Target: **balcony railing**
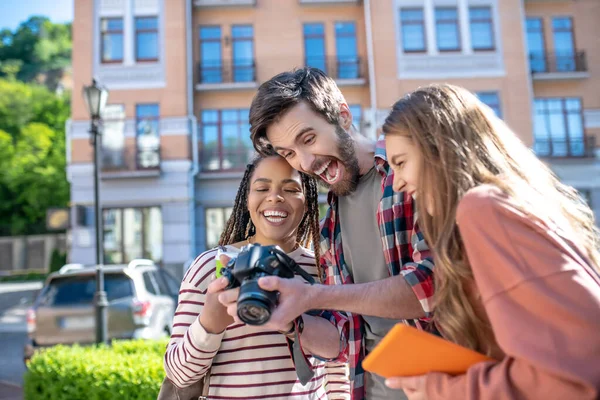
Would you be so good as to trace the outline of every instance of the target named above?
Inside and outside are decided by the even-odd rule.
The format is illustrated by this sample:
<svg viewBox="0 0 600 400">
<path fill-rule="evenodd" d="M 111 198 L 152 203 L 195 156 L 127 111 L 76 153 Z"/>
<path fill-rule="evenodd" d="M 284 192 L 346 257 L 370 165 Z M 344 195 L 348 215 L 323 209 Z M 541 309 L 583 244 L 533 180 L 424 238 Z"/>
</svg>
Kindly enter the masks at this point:
<svg viewBox="0 0 600 400">
<path fill-rule="evenodd" d="M 305 61 L 305 65 L 321 69 L 330 77 L 339 81 L 360 81 L 364 83 L 366 72 L 365 62 L 360 57 L 354 56 L 338 57 L 306 57 Z"/>
<path fill-rule="evenodd" d="M 160 147 L 154 146 L 138 146 L 138 148 L 131 148 L 127 147 L 120 150 L 113 150 L 105 148 L 101 149 L 101 169 L 103 173 L 114 173 L 144 171 L 156 171 L 160 169 Z"/>
<path fill-rule="evenodd" d="M 580 51 L 575 53 L 550 53 L 546 52 L 540 53 L 529 53 L 531 71 L 533 74 L 544 73 L 563 73 L 584 72 L 588 72 L 586 55 L 584 51 Z"/>
<path fill-rule="evenodd" d="M 201 85 L 208 85 L 256 83 L 256 67 L 254 59 L 237 59 L 235 60 L 222 60 L 204 61 L 198 64 L 198 83 Z"/>
<path fill-rule="evenodd" d="M 595 136 L 584 136 L 580 138 L 562 138 L 558 139 L 552 138 L 536 138 L 534 144 L 533 148 L 535 152 L 539 157 L 548 158 L 593 158 L 595 155 L 596 140 Z"/>
</svg>

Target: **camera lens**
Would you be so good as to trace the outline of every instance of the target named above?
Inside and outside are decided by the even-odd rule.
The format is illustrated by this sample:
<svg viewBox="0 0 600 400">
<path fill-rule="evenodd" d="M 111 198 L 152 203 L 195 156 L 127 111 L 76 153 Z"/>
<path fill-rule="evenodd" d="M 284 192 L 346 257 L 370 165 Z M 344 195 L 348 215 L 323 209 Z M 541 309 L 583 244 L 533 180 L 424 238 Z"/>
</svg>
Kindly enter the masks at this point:
<svg viewBox="0 0 600 400">
<path fill-rule="evenodd" d="M 244 322 L 249 325 L 262 325 L 266 323 L 270 318 L 271 312 L 263 302 L 259 300 L 254 300 L 248 299 L 244 303 L 238 304 L 238 317 Z"/>
<path fill-rule="evenodd" d="M 237 309 L 238 317 L 245 323 L 249 325 L 264 325 L 269 319 L 273 310 L 276 306 L 278 292 L 274 291 L 265 291 L 259 287 L 256 278 L 242 282 L 238 298 L 238 305 Z"/>
</svg>

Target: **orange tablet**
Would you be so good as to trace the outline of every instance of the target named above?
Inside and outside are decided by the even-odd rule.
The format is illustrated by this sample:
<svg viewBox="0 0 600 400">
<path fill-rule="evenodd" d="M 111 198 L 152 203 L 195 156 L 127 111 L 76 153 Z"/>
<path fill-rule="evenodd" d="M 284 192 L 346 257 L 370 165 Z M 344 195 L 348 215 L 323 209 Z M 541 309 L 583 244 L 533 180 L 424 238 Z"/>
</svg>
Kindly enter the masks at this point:
<svg viewBox="0 0 600 400">
<path fill-rule="evenodd" d="M 484 355 L 448 341 L 439 337 L 404 324 L 396 324 L 364 360 L 362 364 L 365 370 L 377 374 L 386 378 L 400 376 L 412 376 L 421 375 L 431 372 L 442 372 L 454 375 L 464 373 L 471 365 L 481 362 L 494 360 Z"/>
</svg>

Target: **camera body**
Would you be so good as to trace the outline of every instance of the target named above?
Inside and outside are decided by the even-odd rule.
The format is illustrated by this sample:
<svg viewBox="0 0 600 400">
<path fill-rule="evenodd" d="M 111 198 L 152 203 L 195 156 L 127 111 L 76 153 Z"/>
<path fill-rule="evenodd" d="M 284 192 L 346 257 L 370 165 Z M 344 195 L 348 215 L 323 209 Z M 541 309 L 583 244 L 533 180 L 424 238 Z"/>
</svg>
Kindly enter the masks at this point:
<svg viewBox="0 0 600 400">
<path fill-rule="evenodd" d="M 258 244 L 250 244 L 242 249 L 237 258 L 231 260 L 221 271 L 222 275 L 228 278 L 229 283 L 226 289 L 240 287 L 237 305 L 237 313 L 240 320 L 249 325 L 262 325 L 268 322 L 273 311 L 277 305 L 279 292 L 275 291 L 267 291 L 260 288 L 258 284 L 258 279 L 267 276 L 277 276 L 282 278 L 291 279 L 297 274 L 301 276 L 310 283 L 314 283 L 313 277 L 304 270 L 278 246 L 262 246 Z"/>
</svg>

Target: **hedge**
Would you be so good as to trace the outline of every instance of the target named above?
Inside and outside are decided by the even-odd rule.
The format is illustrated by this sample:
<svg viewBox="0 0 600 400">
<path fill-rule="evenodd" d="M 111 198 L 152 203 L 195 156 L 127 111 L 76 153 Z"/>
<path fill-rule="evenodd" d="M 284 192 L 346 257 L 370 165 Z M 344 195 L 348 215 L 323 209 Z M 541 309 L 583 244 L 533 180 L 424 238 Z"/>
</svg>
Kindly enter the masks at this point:
<svg viewBox="0 0 600 400">
<path fill-rule="evenodd" d="M 47 273 L 35 272 L 29 272 L 25 273 L 16 273 L 9 275 L 0 276 L 0 283 L 23 282 L 39 281 L 41 282 L 45 280 L 47 276 Z"/>
<path fill-rule="evenodd" d="M 131 341 L 114 341 L 111 346 L 102 345 L 84 346 L 75 345 L 71 346 L 60 345 L 41 350 L 34 355 L 28 364 L 28 369 L 24 378 L 24 400 L 42 399 L 47 400 L 156 400 L 161 383 L 165 375 L 163 367 L 163 357 L 168 340 L 156 341 L 133 340 Z"/>
</svg>

